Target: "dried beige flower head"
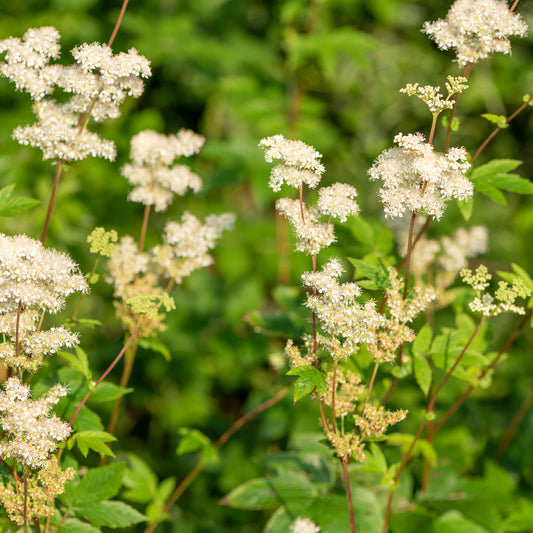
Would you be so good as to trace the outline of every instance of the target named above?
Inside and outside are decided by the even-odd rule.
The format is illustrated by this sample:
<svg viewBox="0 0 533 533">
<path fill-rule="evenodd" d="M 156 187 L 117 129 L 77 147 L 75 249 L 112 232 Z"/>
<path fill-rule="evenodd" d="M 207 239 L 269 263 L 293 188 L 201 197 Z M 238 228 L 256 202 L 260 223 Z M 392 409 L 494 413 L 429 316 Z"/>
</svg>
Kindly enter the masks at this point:
<svg viewBox="0 0 533 533">
<path fill-rule="evenodd" d="M 121 172 L 135 188 L 128 195 L 129 200 L 147 205 L 154 206 L 156 211 L 165 211 L 172 201 L 175 194 L 184 195 L 188 188 L 198 193 L 202 187 L 202 182 L 199 176 L 195 174 L 185 165 L 172 165 L 175 160 L 183 156 L 189 156 L 199 151 L 205 141 L 203 137 L 189 130 L 183 129 L 174 135 L 165 135 L 149 130 L 142 131 L 131 139 L 131 154 L 132 164 L 127 164 L 122 167 Z"/>
<path fill-rule="evenodd" d="M 380 196 L 385 209 L 385 217 L 400 218 L 407 211 L 416 213 L 420 210 L 439 219 L 443 214 L 446 201 L 452 198 L 465 201 L 473 195 L 473 184 L 464 176 L 471 165 L 466 161 L 467 153 L 464 148 L 452 148 L 444 155 L 435 152 L 432 145 L 424 142 L 424 137 L 421 133 L 405 135 L 400 133 L 393 140 L 399 146 L 384 151 L 376 160 L 368 172 L 371 179 L 383 181 Z"/>
<path fill-rule="evenodd" d="M 510 53 L 511 47 L 508 37 L 512 35 L 523 37 L 527 34 L 527 25 L 518 14 L 510 12 L 507 2 L 500 0 L 457 0 L 450 9 L 445 19 L 440 19 L 434 22 L 425 22 L 422 31 L 435 40 L 441 50 L 455 49 L 458 63 L 463 66 L 487 58 L 494 52 Z"/>
<path fill-rule="evenodd" d="M 276 192 L 280 190 L 283 183 L 299 188 L 304 184 L 311 188 L 315 188 L 319 183 L 325 168 L 320 162 L 321 154 L 312 147 L 298 140 L 292 140 L 286 139 L 283 135 L 279 134 L 261 140 L 259 146 L 265 150 L 265 158 L 267 162 L 271 162 L 276 159 L 282 160 L 281 164 L 275 167 L 272 171 L 269 186 Z"/>
<path fill-rule="evenodd" d="M 67 394 L 67 388 L 59 384 L 54 385 L 51 389 L 37 400 L 31 400 L 31 391 L 29 386 L 24 384 L 17 378 L 9 378 L 4 384 L 4 389 L 0 394 L 0 423 L 6 436 L 0 443 L 0 455 L 4 458 L 11 458 L 32 469 L 41 468 L 45 465 L 50 456 L 57 448 L 57 443 L 65 440 L 71 434 L 71 427 L 49 412 L 51 408 L 58 403 L 59 399 Z"/>
<path fill-rule="evenodd" d="M 56 458 L 51 458 L 43 462 L 43 466 L 38 470 L 31 470 L 27 473 L 25 490 L 21 491 L 14 482 L 4 484 L 0 482 L 0 502 L 8 514 L 9 518 L 18 525 L 23 525 L 25 521 L 31 521 L 38 518 L 51 516 L 57 511 L 54 502 L 56 497 L 64 492 L 64 484 L 75 477 L 75 472 L 74 468 L 67 468 L 64 472 L 59 466 Z"/>
</svg>

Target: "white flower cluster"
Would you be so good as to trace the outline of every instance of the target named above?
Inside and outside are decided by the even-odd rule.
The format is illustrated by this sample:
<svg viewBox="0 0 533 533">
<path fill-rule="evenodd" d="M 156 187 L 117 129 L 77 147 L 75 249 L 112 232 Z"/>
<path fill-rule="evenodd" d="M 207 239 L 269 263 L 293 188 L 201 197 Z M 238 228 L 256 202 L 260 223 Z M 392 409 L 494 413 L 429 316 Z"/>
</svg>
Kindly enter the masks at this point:
<svg viewBox="0 0 533 533">
<path fill-rule="evenodd" d="M 280 191 L 282 183 L 285 183 L 294 187 L 299 188 L 304 184 L 311 188 L 315 188 L 319 183 L 325 168 L 319 161 L 322 155 L 312 147 L 300 141 L 286 139 L 283 135 L 279 134 L 261 140 L 259 146 L 265 150 L 265 161 L 270 162 L 276 159 L 280 159 L 283 162 L 272 170 L 269 186 L 276 192 Z"/>
<path fill-rule="evenodd" d="M 422 31 L 435 40 L 441 50 L 455 49 L 458 63 L 463 66 L 487 58 L 494 52 L 510 53 L 511 46 L 508 37 L 512 35 L 523 37 L 527 34 L 527 25 L 518 14 L 510 12 L 506 1 L 500 0 L 457 0 L 450 9 L 445 19 L 440 19 L 434 22 L 425 22 Z"/>
<path fill-rule="evenodd" d="M 320 250 L 327 247 L 335 241 L 334 230 L 330 222 L 324 223 L 319 221 L 320 217 L 338 218 L 341 222 L 345 222 L 348 216 L 357 215 L 359 211 L 358 203 L 353 199 L 358 195 L 356 189 L 350 185 L 339 183 L 319 189 L 319 196 L 316 206 L 306 207 L 302 199 L 302 188 L 304 183 L 311 188 L 316 188 L 325 169 L 318 160 L 323 156 L 312 147 L 300 141 L 288 140 L 282 134 L 263 139 L 258 146 L 265 149 L 265 160 L 271 162 L 275 159 L 280 159 L 283 163 L 273 168 L 269 185 L 275 191 L 279 191 L 283 182 L 300 189 L 300 200 L 295 200 L 288 198 L 281 198 L 276 203 L 276 209 L 289 220 L 296 232 L 298 240 L 296 249 L 311 255 L 317 255 Z"/>
<path fill-rule="evenodd" d="M 291 524 L 290 527 L 290 533 L 320 533 L 321 528 L 308 518 L 297 517 Z"/>
<path fill-rule="evenodd" d="M 88 287 L 84 276 L 79 273 L 78 267 L 68 255 L 46 248 L 39 242 L 24 235 L 12 236 L 0 235 L 0 302 L 3 314 L 17 311 L 20 303 L 24 309 L 40 309 L 55 313 L 62 308 L 68 296 L 74 292 L 86 292 Z"/>
<path fill-rule="evenodd" d="M 43 310 L 54 313 L 62 308 L 68 296 L 74 292 L 87 292 L 88 288 L 85 278 L 79 273 L 77 265 L 66 255 L 50 249 L 45 249 L 40 242 L 23 235 L 10 237 L 0 233 L 0 303 L 2 307 L 0 314 L 0 333 L 4 334 L 4 342 L 0 343 L 0 359 L 7 365 L 15 369 L 20 373 L 25 370 L 36 371 L 42 364 L 44 357 L 57 352 L 62 346 L 72 347 L 78 343 L 78 336 L 63 326 L 44 331 L 37 327 Z"/>
<path fill-rule="evenodd" d="M 425 141 L 424 137 L 421 133 L 404 135 L 400 133 L 393 140 L 399 146 L 386 150 L 378 157 L 369 171 L 370 179 L 384 181 L 380 193 L 386 217 L 401 218 L 406 211 L 413 212 L 423 211 L 440 219 L 444 211 L 446 201 L 452 198 L 465 201 L 473 195 L 473 184 L 464 176 L 471 165 L 466 161 L 467 153 L 464 148 L 452 148 L 444 155 L 435 152 L 433 146 Z"/>
<path fill-rule="evenodd" d="M 143 93 L 143 82 L 139 79 L 151 76 L 150 63 L 134 49 L 114 55 L 108 45 L 97 43 L 85 44 L 72 50 L 76 64 L 69 66 L 50 64 L 50 59 L 56 59 L 60 56 L 59 32 L 53 26 L 28 30 L 21 39 L 10 37 L 0 42 L 0 53 L 5 52 L 5 62 L 0 62 L 0 74 L 14 82 L 17 89 L 28 92 L 33 100 L 37 121 L 33 126 L 19 127 L 14 132 L 15 139 L 22 144 L 29 144 L 42 150 L 44 159 L 55 159 L 65 161 L 75 161 L 91 156 L 115 160 L 115 145 L 86 130 L 89 115 L 97 121 L 120 116 L 119 107 L 128 95 L 137 98 Z M 69 101 L 61 103 L 46 97 L 54 91 L 56 86 L 71 94 Z"/>
<path fill-rule="evenodd" d="M 59 384 L 54 385 L 51 389 L 37 400 L 31 401 L 31 389 L 17 378 L 9 378 L 4 385 L 4 389 L 0 394 L 0 424 L 8 437 L 0 442 L 0 455 L 4 458 L 12 458 L 33 469 L 43 467 L 48 458 L 57 448 L 57 443 L 65 440 L 71 434 L 71 428 L 50 412 L 51 408 L 58 403 L 59 399 L 67 394 L 67 388 Z"/>
<path fill-rule="evenodd" d="M 126 164 L 121 169 L 122 173 L 135 188 L 127 195 L 130 201 L 139 202 L 148 206 L 154 206 L 155 210 L 159 212 L 166 210 L 172 201 L 175 194 L 184 195 L 189 188 L 196 193 L 202 189 L 202 182 L 199 176 L 195 174 L 185 165 L 172 165 L 175 159 L 197 153 L 206 139 L 190 130 L 182 129 L 176 134 L 167 136 L 150 130 L 143 131 L 133 137 L 131 141 L 131 154 L 132 164 Z"/>
<path fill-rule="evenodd" d="M 166 277 L 173 279 L 180 284 L 183 278 L 191 274 L 194 270 L 208 266 L 213 263 L 213 258 L 208 252 L 215 247 L 216 242 L 221 236 L 223 231 L 232 229 L 235 221 L 235 215 L 228 213 L 207 216 L 203 224 L 195 217 L 186 211 L 182 216 L 181 223 L 170 221 L 165 227 L 163 237 L 163 244 L 153 249 L 152 260 L 158 268 Z"/>
<path fill-rule="evenodd" d="M 338 281 L 344 270 L 339 260 L 331 259 L 320 272 L 307 272 L 302 275 L 303 285 L 312 289 L 315 293 L 308 295 L 307 305 L 316 315 L 324 332 L 342 338 L 343 353 L 347 356 L 358 352 L 360 344 L 375 344 L 377 340 L 377 330 L 386 323 L 386 318 L 376 310 L 375 302 L 371 301 L 361 304 L 357 300 L 361 292 L 359 286 L 351 281 L 340 285 Z"/>
</svg>

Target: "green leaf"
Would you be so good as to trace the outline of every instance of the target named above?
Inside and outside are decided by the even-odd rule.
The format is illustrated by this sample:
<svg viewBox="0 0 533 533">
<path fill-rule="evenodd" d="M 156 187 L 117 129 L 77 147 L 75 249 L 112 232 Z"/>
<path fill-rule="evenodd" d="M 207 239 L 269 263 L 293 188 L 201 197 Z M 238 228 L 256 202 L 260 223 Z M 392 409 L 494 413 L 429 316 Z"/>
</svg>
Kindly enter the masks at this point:
<svg viewBox="0 0 533 533">
<path fill-rule="evenodd" d="M 432 373 L 430 365 L 426 358 L 419 357 L 415 357 L 413 361 L 414 370 L 414 374 L 417 382 L 425 396 L 428 396 L 429 391 L 431 386 L 432 378 Z"/>
<path fill-rule="evenodd" d="M 219 458 L 217 452 L 209 438 L 197 429 L 185 428 L 180 428 L 179 433 L 182 437 L 177 448 L 176 453 L 179 455 L 190 452 L 201 451 L 202 459 L 206 461 L 215 461 Z"/>
<path fill-rule="evenodd" d="M 385 475 L 387 472 L 388 468 L 386 459 L 379 446 L 375 443 L 370 443 L 370 452 L 365 451 L 366 459 L 361 465 L 360 470 L 362 472 L 373 473 L 377 473 Z"/>
<path fill-rule="evenodd" d="M 383 264 L 377 265 L 362 260 L 351 258 L 347 258 L 356 268 L 358 273 L 368 279 L 370 283 L 362 281 L 358 281 L 358 284 L 367 288 L 375 290 L 383 290 L 390 287 L 389 277 L 387 268 Z"/>
<path fill-rule="evenodd" d="M 98 529 L 90 524 L 81 521 L 73 518 L 68 518 L 58 526 L 58 533 L 100 533 L 100 529 Z"/>
<path fill-rule="evenodd" d="M 419 356 L 424 356 L 428 354 L 431 346 L 432 338 L 433 333 L 430 326 L 426 323 L 421 329 L 413 343 L 412 347 L 412 351 L 414 355 Z"/>
<path fill-rule="evenodd" d="M 372 227 L 360 216 L 350 220 L 349 225 L 353 235 L 360 243 L 368 245 L 374 245 L 375 241 L 375 233 Z"/>
<path fill-rule="evenodd" d="M 418 440 L 415 444 L 410 456 L 415 457 L 421 454 L 432 466 L 436 465 L 437 459 L 437 454 L 432 444 L 424 440 Z M 393 433 L 388 435 L 387 442 L 388 445 L 400 445 L 403 454 L 406 454 L 410 447 L 414 439 L 414 436 L 409 434 Z"/>
<path fill-rule="evenodd" d="M 77 323 L 82 326 L 89 327 L 87 328 L 93 329 L 98 326 L 102 326 L 102 322 L 98 320 L 94 319 L 86 318 L 79 318 L 81 319 L 77 319 Z"/>
<path fill-rule="evenodd" d="M 12 184 L 0 189 L 0 216 L 11 217 L 29 209 L 40 203 L 38 200 L 32 198 L 20 196 L 21 197 L 11 197 L 15 186 Z"/>
<path fill-rule="evenodd" d="M 506 123 L 507 117 L 503 115 L 498 115 L 490 114 L 486 113 L 488 114 L 482 114 L 481 116 L 490 122 L 497 125 L 498 128 L 503 129 L 507 128 L 510 124 Z"/>
<path fill-rule="evenodd" d="M 220 501 L 220 502 L 233 508 L 253 510 L 270 509 L 276 508 L 280 503 L 277 495 L 269 480 L 262 478 L 258 478 L 246 482 L 233 490 Z"/>
<path fill-rule="evenodd" d="M 525 179 L 515 174 L 497 174 L 490 179 L 491 184 L 501 189 L 520 194 L 533 194 L 533 182 L 527 179 Z"/>
<path fill-rule="evenodd" d="M 96 388 L 93 393 L 90 397 L 89 401 L 92 403 L 98 403 L 111 402 L 133 391 L 133 388 L 124 388 L 110 382 L 102 381 Z"/>
<path fill-rule="evenodd" d="M 491 177 L 499 174 L 511 172 L 512 171 L 522 164 L 522 162 L 518 160 L 504 159 L 495 159 L 485 164 L 475 168 L 472 173 L 471 178 L 475 179 Z"/>
<path fill-rule="evenodd" d="M 84 457 L 87 457 L 89 450 L 92 450 L 103 455 L 106 455 L 114 457 L 113 453 L 106 443 L 108 442 L 117 440 L 114 436 L 104 431 L 82 431 L 74 434 L 74 436 L 70 438 L 67 444 L 70 450 L 73 446 L 75 442 Z"/>
<path fill-rule="evenodd" d="M 463 201 L 459 200 L 456 201 L 458 207 L 465 221 L 468 221 L 471 217 L 473 211 L 474 201 L 474 195 L 467 200 Z"/>
<path fill-rule="evenodd" d="M 490 183 L 481 179 L 472 180 L 475 189 L 479 192 L 490 198 L 497 203 L 503 205 L 507 205 L 507 202 L 502 192 L 496 187 Z"/>
<path fill-rule="evenodd" d="M 149 338 L 144 338 L 139 341 L 139 346 L 147 350 L 153 351 L 162 355 L 167 362 L 171 360 L 171 355 L 170 351 L 167 346 L 165 346 L 159 338 L 155 337 Z"/>
<path fill-rule="evenodd" d="M 90 469 L 81 479 L 78 483 L 74 481 L 67 484 L 65 492 L 60 498 L 67 505 L 74 507 L 102 501 L 114 497 L 119 491 L 122 484 L 122 479 L 126 465 L 125 463 L 114 463 L 106 466 Z"/>
<path fill-rule="evenodd" d="M 129 467 L 125 471 L 123 480 L 124 486 L 128 488 L 123 494 L 124 498 L 130 501 L 141 503 L 146 503 L 152 500 L 155 496 L 157 492 L 158 479 L 156 475 L 146 462 L 134 454 L 128 454 Z"/>
<path fill-rule="evenodd" d="M 303 397 L 312 393 L 315 387 L 319 396 L 322 396 L 326 389 L 326 384 L 323 376 L 315 367 L 308 365 L 306 366 L 302 366 L 296 367 L 288 371 L 286 375 L 295 375 L 299 376 L 295 384 L 294 402 L 296 402 Z"/>
<path fill-rule="evenodd" d="M 91 380 L 92 373 L 89 367 L 88 357 L 86 353 L 83 349 L 78 346 L 75 347 L 76 354 L 71 353 L 63 351 L 59 351 L 58 355 L 68 363 L 70 367 L 80 372 L 84 375 L 87 380 Z"/>
<path fill-rule="evenodd" d="M 435 533 L 489 533 L 489 531 L 476 523 L 464 517 L 463 514 L 456 510 L 451 510 L 442 515 L 435 523 Z"/>
<path fill-rule="evenodd" d="M 125 527 L 145 521 L 147 517 L 142 514 L 135 509 L 124 502 L 116 501 L 103 501 L 99 502 L 95 502 L 84 505 L 76 506 L 75 510 L 76 514 L 87 518 L 89 522 L 97 527 L 105 526 L 114 528 Z"/>
</svg>

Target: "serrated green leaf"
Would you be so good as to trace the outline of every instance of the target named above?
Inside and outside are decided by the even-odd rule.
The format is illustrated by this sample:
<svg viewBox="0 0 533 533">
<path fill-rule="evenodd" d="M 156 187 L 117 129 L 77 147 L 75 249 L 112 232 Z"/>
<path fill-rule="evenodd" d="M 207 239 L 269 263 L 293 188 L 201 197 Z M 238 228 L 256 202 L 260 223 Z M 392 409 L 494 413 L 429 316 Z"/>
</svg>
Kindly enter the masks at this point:
<svg viewBox="0 0 533 533">
<path fill-rule="evenodd" d="M 90 370 L 87 357 L 84 351 L 76 345 L 76 354 L 70 353 L 72 352 L 59 351 L 58 354 L 62 359 L 66 361 L 71 368 L 78 371 L 84 375 L 87 380 L 90 380 L 92 373 Z"/>
<path fill-rule="evenodd" d="M 484 180 L 482 178 L 478 179 L 472 179 L 473 184 L 475 189 L 479 192 L 490 198 L 497 203 L 503 205 L 507 205 L 507 202 L 502 192 L 496 187 L 489 182 Z"/>
<path fill-rule="evenodd" d="M 415 357 L 413 361 L 414 371 L 415 378 L 417 382 L 425 396 L 428 396 L 429 391 L 431 386 L 432 378 L 432 373 L 430 365 L 427 359 L 419 357 Z"/>
<path fill-rule="evenodd" d="M 430 326 L 426 323 L 421 329 L 413 343 L 412 348 L 413 354 L 417 356 L 424 356 L 429 352 L 431 345 L 433 334 Z"/>
<path fill-rule="evenodd" d="M 167 362 L 171 360 L 171 355 L 170 351 L 159 338 L 155 337 L 151 337 L 149 338 L 144 338 L 139 341 L 139 346 L 145 349 L 153 351 L 162 355 Z"/>
<path fill-rule="evenodd" d="M 68 443 L 69 448 L 72 448 L 72 440 L 76 443 L 80 451 L 84 457 L 87 457 L 89 450 L 92 450 L 98 453 L 114 457 L 114 455 L 106 443 L 108 442 L 118 440 L 112 435 L 103 431 L 83 431 L 75 433 Z"/>
<path fill-rule="evenodd" d="M 65 492 L 61 498 L 64 503 L 71 507 L 85 505 L 109 499 L 115 496 L 119 491 L 122 484 L 122 478 L 126 467 L 126 463 L 113 463 L 113 464 L 91 469 L 77 482 L 73 481 L 67 484 Z"/>
<path fill-rule="evenodd" d="M 389 277 L 387 268 L 383 264 L 377 265 L 359 259 L 351 258 L 347 258 L 356 268 L 358 274 L 362 275 L 370 281 L 376 289 L 384 290 L 390 287 Z M 363 285 L 362 280 L 357 283 Z"/>
<path fill-rule="evenodd" d="M 124 486 L 128 488 L 123 494 L 124 498 L 130 501 L 141 503 L 146 503 L 151 501 L 157 495 L 158 480 L 157 476 L 146 462 L 134 454 L 128 454 L 129 467 L 125 471 L 123 479 Z"/>
<path fill-rule="evenodd" d="M 468 519 L 458 511 L 454 510 L 446 512 L 435 521 L 435 533 L 489 533 L 489 531 L 476 523 Z"/>
<path fill-rule="evenodd" d="M 88 519 L 90 523 L 98 527 L 104 526 L 114 528 L 125 527 L 145 521 L 148 518 L 124 502 L 116 501 L 102 501 L 74 507 L 77 515 Z"/>
<path fill-rule="evenodd" d="M 287 375 L 297 375 L 299 377 L 295 384 L 294 401 L 296 402 L 303 397 L 312 393 L 316 389 L 319 396 L 322 396 L 326 389 L 326 385 L 323 375 L 314 367 L 309 365 L 307 366 L 302 366 L 296 367 L 287 372 Z"/>
<path fill-rule="evenodd" d="M 373 473 L 386 474 L 388 469 L 387 463 L 386 459 L 379 446 L 375 443 L 370 443 L 370 452 L 365 451 L 366 456 L 366 460 L 362 464 L 360 468 L 361 472 Z"/>
<path fill-rule="evenodd" d="M 86 522 L 81 521 L 74 518 L 69 518 L 64 521 L 58 526 L 58 533 L 100 533 L 100 529 L 97 528 Z"/>
<path fill-rule="evenodd" d="M 533 182 L 523 178 L 515 174 L 498 174 L 490 178 L 490 183 L 501 189 L 520 194 L 533 194 Z"/>
<path fill-rule="evenodd" d="M 489 162 L 474 169 L 471 175 L 472 179 L 476 179 L 490 177 L 500 174 L 504 174 L 512 171 L 522 164 L 522 162 L 518 160 L 506 159 L 496 159 Z"/>
</svg>

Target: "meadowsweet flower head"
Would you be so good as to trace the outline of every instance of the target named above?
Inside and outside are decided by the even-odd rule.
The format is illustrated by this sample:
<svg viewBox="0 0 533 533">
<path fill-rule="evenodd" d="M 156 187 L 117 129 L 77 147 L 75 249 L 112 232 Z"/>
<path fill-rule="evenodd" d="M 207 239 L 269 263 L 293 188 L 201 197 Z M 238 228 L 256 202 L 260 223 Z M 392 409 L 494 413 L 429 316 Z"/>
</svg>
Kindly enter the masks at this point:
<svg viewBox="0 0 533 533">
<path fill-rule="evenodd" d="M 132 138 L 130 155 L 133 162 L 122 167 L 121 172 L 135 188 L 128 194 L 128 200 L 154 206 L 156 211 L 165 211 L 172 201 L 175 194 L 184 195 L 188 188 L 198 193 L 202 187 L 202 182 L 199 176 L 195 174 L 185 165 L 177 165 L 171 166 L 174 160 L 182 156 L 189 156 L 199 151 L 205 139 L 189 130 L 182 129 L 175 135 L 168 136 L 149 130 L 143 131 Z"/>
<path fill-rule="evenodd" d="M 318 220 L 321 214 L 316 208 L 312 207 L 308 209 L 300 204 L 300 201 L 287 198 L 282 198 L 276 201 L 276 209 L 290 221 L 296 233 L 298 240 L 296 249 L 310 255 L 314 255 L 318 254 L 320 250 L 327 247 L 335 241 L 334 230 L 332 224 L 322 223 Z"/>
<path fill-rule="evenodd" d="M 475 226 L 469 229 L 459 228 L 452 237 L 443 237 L 441 240 L 443 253 L 439 260 L 439 264 L 445 272 L 449 273 L 455 277 L 468 263 L 468 259 L 475 257 L 487 251 L 488 235 L 487 227 L 482 226 Z"/>
<path fill-rule="evenodd" d="M 276 192 L 280 190 L 283 183 L 299 188 L 304 184 L 311 188 L 315 188 L 319 184 L 321 176 L 325 169 L 319 160 L 323 156 L 311 146 L 297 140 L 290 140 L 279 134 L 261 140 L 259 146 L 265 150 L 265 158 L 267 162 L 271 162 L 276 159 L 282 160 L 281 164 L 275 167 L 272 171 L 269 186 Z"/>
<path fill-rule="evenodd" d="M 290 528 L 290 533 L 320 533 L 321 528 L 308 518 L 299 517 L 291 523 Z"/>
<path fill-rule="evenodd" d="M 424 22 L 423 32 L 436 41 L 439 48 L 443 50 L 455 49 L 458 63 L 463 66 L 487 58 L 494 52 L 510 53 L 511 46 L 508 37 L 514 35 L 522 37 L 527 34 L 527 26 L 518 14 L 510 12 L 507 2 L 500 0 L 457 0 L 450 9 L 445 19 L 440 19 L 434 22 Z"/>
<path fill-rule="evenodd" d="M 371 405 L 367 405 L 362 417 L 359 415 L 355 415 L 355 423 L 359 428 L 363 437 L 376 439 L 382 437 L 386 432 L 388 427 L 397 423 L 404 419 L 407 415 L 407 411 L 402 409 L 401 410 L 393 411 L 387 410 L 382 406 L 375 407 Z"/>
<path fill-rule="evenodd" d="M 0 442 L 0 454 L 4 459 L 9 458 L 15 459 L 31 469 L 42 468 L 49 457 L 57 448 L 57 443 L 65 440 L 71 434 L 71 428 L 50 412 L 51 408 L 58 402 L 61 397 L 67 395 L 67 389 L 59 384 L 54 385 L 50 390 L 37 400 L 31 400 L 31 391 L 28 385 L 23 384 L 18 378 L 9 378 L 4 384 L 4 389 L 0 394 L 0 423 L 7 437 Z"/>
<path fill-rule="evenodd" d="M 337 218 L 342 222 L 346 221 L 348 216 L 353 216 L 357 215 L 359 211 L 359 207 L 357 203 L 354 199 L 357 195 L 356 189 L 348 184 L 341 183 L 337 183 L 328 187 L 319 188 L 319 197 L 317 203 L 317 208 L 322 214 Z"/>
<path fill-rule="evenodd" d="M 113 142 L 102 138 L 97 134 L 86 129 L 80 129 L 78 116 L 69 111 L 65 104 L 60 104 L 53 100 L 43 100 L 34 106 L 34 110 L 40 119 L 32 126 L 19 126 L 13 131 L 13 136 L 20 144 L 33 146 L 40 149 L 43 153 L 43 160 L 54 159 L 62 160 L 68 162 L 82 160 L 90 156 L 104 158 L 113 162 L 117 153 Z"/>
<path fill-rule="evenodd" d="M 385 209 L 385 217 L 400 218 L 406 211 L 413 212 L 421 210 L 427 214 L 440 218 L 444 211 L 446 201 L 452 198 L 464 201 L 473 195 L 473 184 L 464 176 L 470 165 L 466 161 L 467 154 L 465 148 L 452 148 L 444 155 L 435 153 L 432 145 L 426 143 L 423 136 L 419 133 L 407 135 L 399 134 L 393 140 L 399 147 L 388 149 L 379 156 L 369 170 L 370 179 L 381 180 L 383 185 L 380 191 L 380 196 Z"/>
<path fill-rule="evenodd" d="M 28 92 L 33 100 L 38 101 L 53 91 L 54 87 L 54 77 L 53 72 L 49 67 L 50 59 L 56 59 L 60 56 L 59 33 L 53 26 L 28 29 L 21 39 L 12 37 L 0 41 L 0 54 L 5 52 L 6 61 L 0 63 L 0 75 L 6 77 L 15 84 L 17 90 Z"/>
<path fill-rule="evenodd" d="M 197 269 L 213 264 L 213 259 L 209 252 L 215 247 L 216 242 L 221 236 L 224 231 L 232 228 L 236 217 L 230 213 L 226 213 L 219 215 L 208 215 L 203 223 L 190 213 L 186 212 L 182 215 L 181 223 L 172 221 L 166 224 L 163 235 L 163 244 L 154 248 L 152 255 L 152 261 L 165 276 L 174 279 L 177 283 L 181 283 L 182 279 Z"/>
<path fill-rule="evenodd" d="M 10 237 L 0 233 L 0 303 L 2 307 L 2 313 L 16 312 L 20 303 L 25 309 L 41 309 L 51 312 L 55 312 L 62 308 L 67 297 L 74 292 L 86 292 L 88 289 L 85 277 L 79 273 L 78 266 L 65 254 L 49 249 L 44 248 L 40 242 L 23 235 Z"/>
</svg>

